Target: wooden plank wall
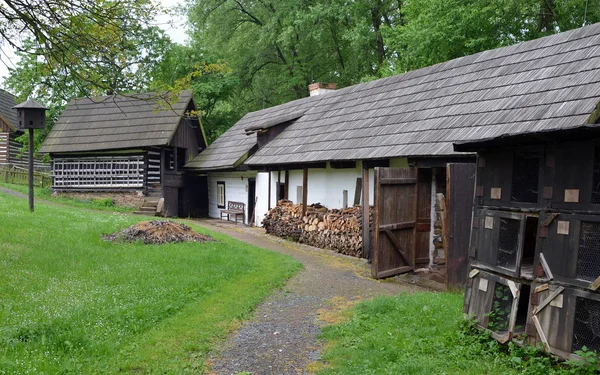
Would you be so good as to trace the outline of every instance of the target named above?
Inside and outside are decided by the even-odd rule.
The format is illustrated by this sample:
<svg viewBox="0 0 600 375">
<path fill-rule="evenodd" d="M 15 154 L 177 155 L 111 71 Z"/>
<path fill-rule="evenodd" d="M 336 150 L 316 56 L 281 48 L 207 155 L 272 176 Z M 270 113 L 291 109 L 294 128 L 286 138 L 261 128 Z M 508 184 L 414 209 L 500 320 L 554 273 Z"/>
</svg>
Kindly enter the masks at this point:
<svg viewBox="0 0 600 375">
<path fill-rule="evenodd" d="M 178 127 L 169 145 L 172 146 L 186 149 L 185 162 L 188 162 L 198 155 L 199 147 L 199 137 L 201 140 L 201 132 L 199 128 L 199 122 L 193 120 L 181 119 Z"/>
<path fill-rule="evenodd" d="M 8 157 L 9 137 L 9 133 L 5 132 L 0 132 L 0 164 L 8 163 Z"/>
<path fill-rule="evenodd" d="M 474 192 L 476 169 L 475 164 L 471 163 L 454 163 L 448 164 L 446 175 L 447 180 L 446 189 L 446 206 L 448 210 L 449 238 L 447 258 L 447 287 L 452 288 L 458 288 L 463 286 L 466 281 L 467 275 L 468 253 Z"/>
<path fill-rule="evenodd" d="M 431 223 L 431 199 L 432 177 L 432 169 L 428 168 L 418 168 L 417 219 L 415 257 L 415 267 L 428 267 L 430 260 Z"/>
<path fill-rule="evenodd" d="M 16 136 L 14 133 L 0 133 L 0 164 L 4 163 L 23 168 L 28 168 L 28 154 L 26 153 L 21 154 L 22 144 L 15 140 Z M 50 170 L 50 163 L 43 163 L 39 157 L 35 157 L 34 160 L 34 168 L 37 170 Z"/>
</svg>

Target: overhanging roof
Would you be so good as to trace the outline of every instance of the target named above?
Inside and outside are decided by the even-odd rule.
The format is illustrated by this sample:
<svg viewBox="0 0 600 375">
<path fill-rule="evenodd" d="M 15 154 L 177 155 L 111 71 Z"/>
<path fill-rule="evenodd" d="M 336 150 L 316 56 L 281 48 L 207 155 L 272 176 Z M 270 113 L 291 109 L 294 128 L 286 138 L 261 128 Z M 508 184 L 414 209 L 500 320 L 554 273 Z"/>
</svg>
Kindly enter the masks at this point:
<svg viewBox="0 0 600 375">
<path fill-rule="evenodd" d="M 395 76 L 345 88 L 325 95 L 308 109 L 305 114 L 247 160 L 246 164 L 258 166 L 265 165 L 386 158 L 406 156 L 414 157 L 447 156 L 457 155 L 453 148 L 455 142 L 494 137 L 504 134 L 566 128 L 595 121 L 598 113 L 596 105 L 600 102 L 600 23 L 586 27 L 515 45 L 484 52 Z"/>
<path fill-rule="evenodd" d="M 234 168 L 245 161 L 256 146 L 257 142 L 257 135 L 252 131 L 248 136 L 245 129 L 252 129 L 259 130 L 268 128 L 284 122 L 293 121 L 302 116 L 313 104 L 319 100 L 319 96 L 315 96 L 297 100 L 280 105 L 257 111 L 246 114 L 245 116 L 210 145 L 207 149 L 203 151 L 194 159 L 186 165 L 186 168 L 205 170 L 213 170 Z"/>
<path fill-rule="evenodd" d="M 42 146 L 40 152 L 47 153 L 78 152 L 123 149 L 137 148 L 168 145 L 192 99 L 192 91 L 181 91 L 178 96 L 172 100 L 169 94 L 146 93 L 142 94 L 107 96 L 91 98 L 74 99 L 63 112 Z"/>
</svg>

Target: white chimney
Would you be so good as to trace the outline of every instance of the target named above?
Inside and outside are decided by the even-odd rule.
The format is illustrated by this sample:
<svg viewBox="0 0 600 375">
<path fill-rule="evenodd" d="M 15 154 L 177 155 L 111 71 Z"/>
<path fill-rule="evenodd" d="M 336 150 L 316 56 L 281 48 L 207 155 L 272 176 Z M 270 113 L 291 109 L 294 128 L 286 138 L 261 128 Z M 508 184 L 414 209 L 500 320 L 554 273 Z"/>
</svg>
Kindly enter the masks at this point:
<svg viewBox="0 0 600 375">
<path fill-rule="evenodd" d="M 308 86 L 309 90 L 310 96 L 322 95 L 336 90 L 336 88 L 337 88 L 335 83 L 328 83 L 316 82 L 318 83 L 313 83 Z"/>
</svg>

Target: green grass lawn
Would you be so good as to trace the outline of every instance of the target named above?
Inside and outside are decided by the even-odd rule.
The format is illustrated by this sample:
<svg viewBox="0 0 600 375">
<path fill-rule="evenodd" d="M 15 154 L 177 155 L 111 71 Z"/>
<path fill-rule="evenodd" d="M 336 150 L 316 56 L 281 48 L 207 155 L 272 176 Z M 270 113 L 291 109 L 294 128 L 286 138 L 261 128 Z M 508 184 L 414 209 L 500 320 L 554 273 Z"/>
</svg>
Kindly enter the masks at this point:
<svg viewBox="0 0 600 375">
<path fill-rule="evenodd" d="M 101 240 L 101 234 L 116 231 L 143 219 L 117 213 L 96 213 L 81 209 L 37 204 L 35 214 L 28 213 L 27 201 L 0 193 L 0 370 L 0 374 L 79 374 L 154 373 L 167 374 L 202 373 L 206 353 L 235 327 L 238 321 L 248 317 L 254 307 L 267 295 L 300 268 L 300 264 L 289 257 L 267 251 L 201 228 L 193 228 L 216 238 L 217 242 L 176 244 L 156 246 L 137 244 L 115 244 Z"/>
<path fill-rule="evenodd" d="M 98 210 L 102 210 L 114 212 L 133 212 L 136 208 L 119 206 L 115 205 L 110 201 L 98 199 L 94 200 L 83 200 L 74 198 L 57 196 L 53 196 L 50 188 L 44 188 L 34 187 L 34 198 L 74 207 L 78 207 Z M 28 193 L 28 186 L 24 185 L 4 183 L 0 182 L 0 187 L 8 189 L 27 195 Z"/>
<path fill-rule="evenodd" d="M 327 340 L 327 347 L 324 353 L 325 368 L 318 375 L 342 374 L 346 375 L 447 374 L 539 374 L 560 373 L 560 369 L 552 369 L 552 364 L 548 357 L 540 355 L 526 362 L 522 357 L 530 356 L 533 352 L 516 347 L 509 353 L 495 341 L 480 334 L 474 334 L 462 328 L 462 294 L 454 293 L 421 293 L 412 295 L 402 295 L 391 298 L 381 298 L 358 305 L 351 312 L 348 322 L 325 328 L 322 336 Z"/>
</svg>

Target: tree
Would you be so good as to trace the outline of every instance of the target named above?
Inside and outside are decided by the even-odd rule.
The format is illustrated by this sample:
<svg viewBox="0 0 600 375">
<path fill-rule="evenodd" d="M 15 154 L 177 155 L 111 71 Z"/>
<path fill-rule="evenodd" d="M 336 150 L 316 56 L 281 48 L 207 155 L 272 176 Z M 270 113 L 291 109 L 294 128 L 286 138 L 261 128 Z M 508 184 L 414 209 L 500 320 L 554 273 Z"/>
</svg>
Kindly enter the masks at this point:
<svg viewBox="0 0 600 375">
<path fill-rule="evenodd" d="M 405 23 L 399 27 L 383 27 L 383 34 L 387 41 L 389 74 L 396 74 L 450 60 L 455 58 L 568 30 L 582 26 L 585 18 L 588 24 L 600 21 L 600 0 L 412 0 L 405 3 L 404 10 Z"/>
<path fill-rule="evenodd" d="M 144 68 L 145 64 L 159 56 L 153 43 L 161 39 L 157 29 L 148 26 L 159 9 L 149 0 L 126 1 L 122 0 L 56 0 L 51 2 L 31 0 L 5 0 L 0 6 L 0 30 L 1 42 L 15 48 L 22 56 L 29 56 L 31 60 L 27 64 L 35 64 L 40 68 L 45 79 L 41 84 L 51 88 L 53 94 L 67 100 L 73 91 L 92 94 L 116 92 L 133 89 L 143 86 L 146 72 Z M 27 35 L 24 41 L 20 35 Z"/>
<path fill-rule="evenodd" d="M 151 88 L 158 91 L 170 91 L 184 89 L 191 89 L 194 93 L 195 102 L 202 117 L 202 122 L 209 144 L 216 139 L 244 114 L 229 104 L 239 86 L 238 76 L 233 75 L 228 65 L 216 58 L 207 57 L 201 48 L 172 44 L 166 51 L 160 63 L 155 66 L 151 74 L 153 80 Z"/>
</svg>

